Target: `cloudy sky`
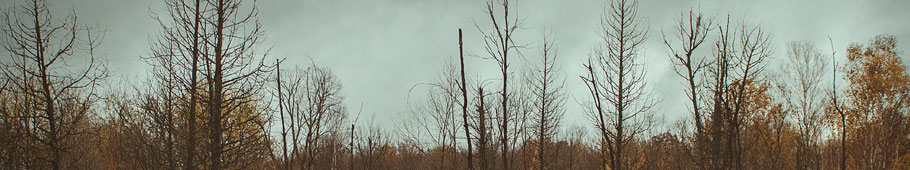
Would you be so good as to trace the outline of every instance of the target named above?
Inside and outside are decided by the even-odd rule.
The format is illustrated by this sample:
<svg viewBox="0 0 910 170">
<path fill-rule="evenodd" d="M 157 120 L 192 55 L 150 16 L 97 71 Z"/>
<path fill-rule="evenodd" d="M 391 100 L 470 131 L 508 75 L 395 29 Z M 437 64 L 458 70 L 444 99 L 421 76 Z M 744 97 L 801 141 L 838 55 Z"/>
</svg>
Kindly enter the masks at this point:
<svg viewBox="0 0 910 170">
<path fill-rule="evenodd" d="M 378 120 L 387 124 L 407 108 L 408 90 L 418 83 L 430 82 L 437 76 L 444 61 L 458 56 L 457 29 L 464 29 L 466 52 L 473 54 L 483 54 L 479 33 L 472 23 L 474 19 L 483 26 L 489 21 L 483 12 L 483 0 L 259 0 L 257 4 L 260 10 L 259 18 L 265 31 L 265 39 L 260 48 L 271 49 L 270 58 L 287 58 L 290 65 L 307 66 L 310 57 L 319 65 L 330 68 L 342 81 L 349 110 L 362 110 L 366 117 L 373 115 Z M 898 42 L 898 49 L 905 63 L 910 62 L 908 57 L 910 34 L 910 1 L 896 0 L 641 0 L 640 9 L 650 35 L 643 49 L 648 81 L 656 96 L 663 100 L 656 112 L 671 122 L 686 115 L 685 97 L 681 91 L 682 81 L 669 68 L 666 49 L 661 43 L 661 32 L 672 27 L 674 17 L 690 8 L 699 8 L 712 16 L 726 16 L 752 24 L 760 24 L 772 33 L 776 51 L 773 60 L 783 59 L 785 43 L 797 40 L 812 40 L 825 54 L 829 53 L 827 35 L 833 37 L 835 47 L 842 53 L 851 42 L 866 43 L 877 34 L 894 35 Z M 525 28 L 515 34 L 520 42 L 533 43 L 540 39 L 543 28 L 554 31 L 567 87 L 572 98 L 567 104 L 566 125 L 582 125 L 587 123 L 575 99 L 583 97 L 586 89 L 577 76 L 582 75 L 581 64 L 598 42 L 599 18 L 606 0 L 579 0 L 565 1 L 543 0 L 522 0 L 517 3 L 517 14 L 525 18 Z M 149 70 L 139 57 L 150 54 L 149 42 L 157 38 L 160 28 L 151 17 L 151 13 L 162 10 L 163 2 L 144 0 L 52 0 L 51 9 L 60 11 L 74 6 L 82 23 L 98 25 L 108 31 L 100 51 L 110 62 L 110 69 L 116 73 L 116 77 L 138 84 Z M 468 57 L 468 67 L 475 75 L 487 79 L 500 78 L 491 72 L 496 68 L 492 61 Z M 527 59 L 534 59 L 537 48 L 533 45 L 525 51 Z"/>
</svg>

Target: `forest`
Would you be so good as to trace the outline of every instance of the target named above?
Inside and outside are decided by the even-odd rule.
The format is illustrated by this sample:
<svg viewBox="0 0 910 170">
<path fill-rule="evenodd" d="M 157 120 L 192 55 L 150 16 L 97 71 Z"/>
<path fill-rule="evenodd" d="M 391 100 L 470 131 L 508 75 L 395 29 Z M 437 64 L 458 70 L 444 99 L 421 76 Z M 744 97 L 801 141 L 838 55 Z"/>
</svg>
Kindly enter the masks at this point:
<svg viewBox="0 0 910 170">
<path fill-rule="evenodd" d="M 160 0 L 165 8 L 151 15 L 160 33 L 149 37 L 148 55 L 136 57 L 150 67 L 146 83 L 129 86 L 108 84 L 117 74 L 98 50 L 106 34 L 96 26 L 82 22 L 74 10 L 65 5 L 50 6 L 46 0 L 23 0 L 4 4 L 0 80 L 0 169 L 127 169 L 212 170 L 235 169 L 330 170 L 457 169 L 470 170 L 679 169 L 742 170 L 750 169 L 910 170 L 910 76 L 897 39 L 886 33 L 844 46 L 828 42 L 801 41 L 777 42 L 768 27 L 748 19 L 692 8 L 676 14 L 674 23 L 653 24 L 641 16 L 638 0 L 604 0 L 596 38 L 599 43 L 582 61 L 567 61 L 559 52 L 558 31 L 540 33 L 526 30 L 526 10 L 516 9 L 515 0 L 487 0 L 481 7 L 484 18 L 473 18 L 473 25 L 432 32 L 458 38 L 458 43 L 437 45 L 460 50 L 435 70 L 418 70 L 438 73 L 432 81 L 415 85 L 409 96 L 420 96 L 397 119 L 403 126 L 383 126 L 359 120 L 364 110 L 348 107 L 342 82 L 332 68 L 315 63 L 291 63 L 262 49 L 266 43 L 255 0 Z M 668 61 L 686 98 L 684 111 L 655 109 L 663 101 L 645 77 L 650 71 L 643 55 L 658 55 Z M 645 42 L 655 35 L 662 39 L 661 54 L 641 52 Z M 480 68 L 466 59 L 489 63 L 496 74 L 469 74 Z M 669 112 L 683 112 L 685 119 L 676 121 L 661 120 Z M 584 117 L 583 127 L 567 126 L 566 118 Z M 468 53 L 463 44 L 481 44 L 484 48 Z M 536 40 L 514 39 L 519 34 L 541 35 Z M 566 88 L 584 89 L 584 96 L 573 96 Z M 566 106 L 579 104 L 584 112 L 569 112 Z M 462 41 L 466 35 L 480 35 L 479 41 Z M 585 71 L 578 75 L 565 71 L 571 66 Z M 583 82 L 583 87 L 569 87 L 569 82 Z M 661 32 L 647 32 L 650 27 L 660 27 Z M 786 62 L 772 64 L 778 57 Z"/>
</svg>

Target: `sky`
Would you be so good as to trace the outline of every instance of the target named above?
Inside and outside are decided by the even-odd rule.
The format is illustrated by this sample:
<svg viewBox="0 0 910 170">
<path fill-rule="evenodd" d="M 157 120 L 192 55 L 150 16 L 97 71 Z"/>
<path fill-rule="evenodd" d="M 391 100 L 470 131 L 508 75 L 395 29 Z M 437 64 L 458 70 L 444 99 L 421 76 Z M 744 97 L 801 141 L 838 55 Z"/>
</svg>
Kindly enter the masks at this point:
<svg viewBox="0 0 910 170">
<path fill-rule="evenodd" d="M 407 110 L 409 101 L 419 100 L 420 93 L 408 93 L 416 84 L 432 82 L 439 74 L 444 63 L 458 56 L 457 29 L 463 29 L 466 54 L 484 55 L 480 32 L 474 25 L 475 21 L 486 30 L 489 20 L 483 10 L 485 0 L 258 0 L 259 18 L 265 33 L 261 49 L 270 50 L 268 59 L 287 58 L 285 64 L 306 67 L 312 61 L 318 65 L 331 69 L 341 81 L 348 109 L 355 112 L 362 109 L 363 117 L 373 117 L 381 124 L 391 124 Z M 728 15 L 734 20 L 760 25 L 771 33 L 775 50 L 771 60 L 785 59 L 784 49 L 789 41 L 810 40 L 825 54 L 830 54 L 828 36 L 832 37 L 834 46 L 838 52 L 838 61 L 844 61 L 844 51 L 850 43 L 867 43 L 878 34 L 892 35 L 897 39 L 898 51 L 905 64 L 909 63 L 910 35 L 910 1 L 902 0 L 684 0 L 641 0 L 639 8 L 649 36 L 641 49 L 648 88 L 653 90 L 653 96 L 662 100 L 653 112 L 665 119 L 667 125 L 688 115 L 682 81 L 670 68 L 667 49 L 662 43 L 661 31 L 670 31 L 675 17 L 691 8 L 697 8 L 712 16 L 721 17 Z M 588 121 L 583 115 L 579 102 L 586 94 L 585 86 L 577 76 L 584 74 L 581 65 L 598 44 L 600 17 L 608 0 L 580 0 L 564 1 L 542 0 L 522 0 L 516 2 L 517 15 L 525 18 L 524 28 L 515 33 L 517 42 L 530 44 L 529 48 L 523 49 L 526 61 L 535 59 L 544 29 L 553 31 L 560 59 L 558 65 L 563 69 L 568 97 L 564 126 L 588 126 Z M 144 0 L 51 0 L 51 10 L 59 11 L 74 8 L 82 23 L 92 25 L 105 30 L 104 42 L 97 52 L 106 59 L 115 79 L 137 84 L 142 82 L 149 69 L 139 57 L 151 54 L 150 43 L 159 38 L 160 27 L 151 17 L 155 12 L 163 11 L 163 2 Z M 484 79 L 498 79 L 493 61 L 470 56 L 466 61 L 468 72 Z"/>
</svg>

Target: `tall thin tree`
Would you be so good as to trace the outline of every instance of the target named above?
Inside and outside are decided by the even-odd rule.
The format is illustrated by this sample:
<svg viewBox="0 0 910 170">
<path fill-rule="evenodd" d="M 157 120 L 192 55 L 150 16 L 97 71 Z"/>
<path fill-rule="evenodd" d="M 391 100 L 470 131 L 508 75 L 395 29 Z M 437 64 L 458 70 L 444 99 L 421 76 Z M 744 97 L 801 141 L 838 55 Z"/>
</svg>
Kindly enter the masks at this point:
<svg viewBox="0 0 910 170">
<path fill-rule="evenodd" d="M 702 162 L 703 152 L 707 146 L 704 131 L 704 116 L 702 100 L 699 96 L 702 95 L 704 83 L 700 78 L 704 76 L 704 72 L 710 64 L 705 57 L 700 57 L 696 50 L 704 43 L 711 31 L 713 26 L 713 18 L 706 16 L 701 12 L 690 8 L 688 13 L 681 13 L 676 20 L 675 25 L 670 33 L 673 40 L 668 40 L 668 36 L 664 34 L 663 42 L 668 49 L 670 54 L 669 57 L 675 73 L 684 79 L 686 86 L 686 96 L 688 97 L 695 129 L 692 138 L 695 149 L 691 152 L 698 167 L 704 169 Z M 679 45 L 672 44 L 677 42 Z"/>
<path fill-rule="evenodd" d="M 281 80 L 281 67 L 280 69 L 281 62 L 276 58 L 276 81 L 278 82 L 277 86 L 279 111 L 280 117 L 281 134 L 282 152 L 282 159 L 279 164 L 281 169 L 289 170 L 289 166 L 290 164 L 288 159 L 287 150 L 287 132 L 288 128 L 285 125 L 285 121 L 286 123 L 283 104 L 283 95 L 281 85 L 282 87 Z"/>
<path fill-rule="evenodd" d="M 200 72 L 200 62 L 207 54 L 202 43 L 205 29 L 207 28 L 204 22 L 206 16 L 211 15 L 210 11 L 211 7 L 200 0 L 165 0 L 165 11 L 163 15 L 153 14 L 153 18 L 160 25 L 162 32 L 158 40 L 154 42 L 152 49 L 156 53 L 169 55 L 153 55 L 147 59 L 153 65 L 170 68 L 169 73 L 185 92 L 180 93 L 181 98 L 188 98 L 189 102 L 182 102 L 181 110 L 186 115 L 179 117 L 183 119 L 179 127 L 182 134 L 183 153 L 181 153 L 183 170 L 197 169 L 196 159 L 200 157 L 196 154 L 197 146 L 200 142 L 196 139 L 198 135 L 197 130 L 199 105 L 199 93 L 201 93 L 199 76 Z"/>
<path fill-rule="evenodd" d="M 260 127 L 254 124 L 265 123 L 258 119 L 262 112 L 249 107 L 254 105 L 259 92 L 266 78 L 265 73 L 271 71 L 271 66 L 266 65 L 263 61 L 266 55 L 256 54 L 256 46 L 261 42 L 262 30 L 257 18 L 258 9 L 254 3 L 249 5 L 240 0 L 207 0 L 207 4 L 212 6 L 211 15 L 205 16 L 206 30 L 207 37 L 202 38 L 205 48 L 213 55 L 206 55 L 203 64 L 205 69 L 203 73 L 207 83 L 207 97 L 206 104 L 207 117 L 206 126 L 208 138 L 207 151 L 211 169 L 218 170 L 229 168 L 242 168 L 260 162 L 261 151 L 248 148 L 260 147 L 262 141 L 249 131 L 243 128 L 249 126 Z M 249 135 L 253 138 L 240 138 L 229 136 L 228 134 Z M 239 116 L 247 116 L 251 119 L 234 119 Z M 234 150 L 243 152 L 229 152 L 225 155 L 228 150 Z M 251 9 L 243 13 L 242 9 Z M 248 140 L 243 143 L 238 140 Z M 247 5 L 253 7 L 243 8 Z"/>
<path fill-rule="evenodd" d="M 464 55 L 463 51 L 462 30 L 460 29 L 458 30 L 459 42 L 459 53 L 461 77 L 461 82 L 460 90 L 462 94 L 462 114 L 464 130 L 466 140 L 467 148 L 467 164 L 469 170 L 473 170 L 473 151 L 471 137 L 469 128 L 468 113 L 467 109 L 468 105 L 466 83 L 465 74 Z"/>
<path fill-rule="evenodd" d="M 533 134 L 536 139 L 536 143 L 537 155 L 535 155 L 538 162 L 538 169 L 550 169 L 553 161 L 550 156 L 556 153 L 548 149 L 551 144 L 556 137 L 559 125 L 564 114 L 565 92 L 563 91 L 564 85 L 564 79 L 561 78 L 560 69 L 557 64 L 558 57 L 552 34 L 548 35 L 546 33 L 543 37 L 541 51 L 541 60 L 539 67 L 534 67 L 531 71 L 526 79 L 526 84 L 530 85 L 530 89 L 532 97 L 533 117 Z"/>
<path fill-rule="evenodd" d="M 490 58 L 494 60 L 499 67 L 502 78 L 502 88 L 500 94 L 500 106 L 502 111 L 495 117 L 498 119 L 499 141 L 501 145 L 500 157 L 502 161 L 503 170 L 508 170 L 511 163 L 509 156 L 512 150 L 510 146 L 519 135 L 515 132 L 509 133 L 510 129 L 517 129 L 518 124 L 515 122 L 510 123 L 510 120 L 515 116 L 511 113 L 516 111 L 509 109 L 516 106 L 511 104 L 509 99 L 516 96 L 509 96 L 509 54 L 520 54 L 519 49 L 524 48 L 524 44 L 517 44 L 513 38 L 515 31 L 521 28 L 522 24 L 520 17 L 514 15 L 510 16 L 510 12 L 514 12 L 514 9 L 510 9 L 512 0 L 499 0 L 495 2 L 491 0 L 485 3 L 485 11 L 488 15 L 493 28 L 492 31 L 486 31 L 475 22 L 475 26 L 482 33 L 485 46 L 484 48 L 489 56 L 484 58 Z M 497 7 L 494 6 L 501 6 L 502 18 L 498 18 Z"/>
<path fill-rule="evenodd" d="M 609 161 L 607 165 L 610 169 L 619 170 L 627 168 L 635 168 L 625 166 L 633 164 L 626 161 L 631 150 L 626 148 L 641 136 L 653 123 L 652 107 L 656 104 L 656 100 L 648 97 L 644 78 L 645 72 L 642 64 L 640 50 L 642 44 L 646 38 L 646 29 L 640 21 L 638 6 L 638 0 L 614 0 L 609 3 L 609 11 L 604 11 L 601 18 L 601 36 L 604 46 L 596 50 L 594 55 L 589 58 L 589 64 L 584 65 L 588 72 L 588 77 L 582 76 L 593 96 L 595 110 L 590 115 L 594 122 L 595 127 L 601 129 L 601 149 L 606 151 L 607 155 L 602 155 Z"/>
<path fill-rule="evenodd" d="M 833 107 L 840 118 L 841 128 L 841 153 L 840 170 L 846 170 L 846 158 L 847 160 L 846 151 L 846 139 L 847 135 L 846 114 L 842 110 L 839 104 L 838 104 L 836 80 L 838 79 L 836 75 L 837 71 L 836 52 L 834 48 L 833 41 L 829 35 L 829 44 L 832 51 L 831 55 L 832 59 L 832 97 L 832 101 Z"/>
</svg>

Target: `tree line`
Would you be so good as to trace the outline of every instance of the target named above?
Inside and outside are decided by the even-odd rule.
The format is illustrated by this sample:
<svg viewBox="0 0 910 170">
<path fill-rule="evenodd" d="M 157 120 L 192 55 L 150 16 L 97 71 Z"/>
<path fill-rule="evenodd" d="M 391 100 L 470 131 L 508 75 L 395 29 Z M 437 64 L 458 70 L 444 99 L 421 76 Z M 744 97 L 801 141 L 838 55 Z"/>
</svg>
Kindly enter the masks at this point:
<svg viewBox="0 0 910 170">
<path fill-rule="evenodd" d="M 637 0 L 608 0 L 601 14 L 597 45 L 584 61 L 564 61 L 559 55 L 556 31 L 544 31 L 538 40 L 523 42 L 513 37 L 527 35 L 524 17 L 512 0 L 491 0 L 484 3 L 484 18 L 475 20 L 473 26 L 482 41 L 464 42 L 462 29 L 458 29 L 459 58 L 447 58 L 435 80 L 415 85 L 409 93 L 419 96 L 396 121 L 400 126 L 388 127 L 359 121 L 361 112 L 347 109 L 341 81 L 330 69 L 316 64 L 288 65 L 261 48 L 264 36 L 255 3 L 238 0 L 164 0 L 165 10 L 151 14 L 160 26 L 160 32 L 141 60 L 150 65 L 149 76 L 141 85 L 113 88 L 107 80 L 114 74 L 95 52 L 103 40 L 103 31 L 80 22 L 74 10 L 62 17 L 43 0 L 18 1 L 5 10 L 2 45 L 5 54 L 0 78 L 0 165 L 6 169 L 439 169 L 797 169 L 910 169 L 910 76 L 896 49 L 898 40 L 885 34 L 839 49 L 829 37 L 828 48 L 809 40 L 788 42 L 783 50 L 776 50 L 773 36 L 766 28 L 743 19 L 708 15 L 695 8 L 677 15 L 671 27 L 660 29 L 664 49 L 686 97 L 686 111 L 661 111 L 653 108 L 662 102 L 645 77 L 651 64 L 644 60 L 642 50 L 651 33 L 640 13 Z M 481 69 L 464 61 L 477 60 L 496 64 L 496 75 L 465 75 Z M 584 82 L 585 96 L 571 96 L 567 91 L 566 81 Z M 566 126 L 565 116 L 584 116 L 586 126 Z M 664 124 L 659 115 L 686 113 L 682 120 Z M 482 53 L 465 53 L 465 43 L 483 44 Z M 566 112 L 566 105 L 578 103 L 583 109 L 582 113 Z M 580 67 L 585 71 L 578 75 L 566 75 L 565 67 Z M 845 57 L 845 63 L 836 63 L 838 57 Z"/>
</svg>

